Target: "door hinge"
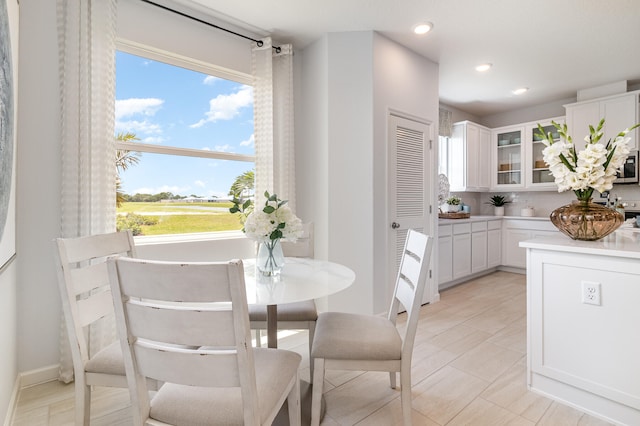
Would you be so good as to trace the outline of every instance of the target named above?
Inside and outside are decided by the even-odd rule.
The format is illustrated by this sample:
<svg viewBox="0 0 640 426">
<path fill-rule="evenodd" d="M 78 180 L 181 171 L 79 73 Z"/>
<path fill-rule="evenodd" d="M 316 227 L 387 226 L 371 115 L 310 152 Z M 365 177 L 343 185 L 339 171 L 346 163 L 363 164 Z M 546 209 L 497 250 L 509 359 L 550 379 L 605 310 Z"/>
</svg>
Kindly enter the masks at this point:
<svg viewBox="0 0 640 426">
<path fill-rule="evenodd" d="M 429 141 L 429 147 L 430 151 L 432 149 L 433 141 L 431 138 Z"/>
<path fill-rule="evenodd" d="M 430 268 L 429 273 L 429 278 L 432 278 L 432 271 Z"/>
<path fill-rule="evenodd" d="M 432 214 L 432 205 L 429 205 L 429 214 Z"/>
</svg>

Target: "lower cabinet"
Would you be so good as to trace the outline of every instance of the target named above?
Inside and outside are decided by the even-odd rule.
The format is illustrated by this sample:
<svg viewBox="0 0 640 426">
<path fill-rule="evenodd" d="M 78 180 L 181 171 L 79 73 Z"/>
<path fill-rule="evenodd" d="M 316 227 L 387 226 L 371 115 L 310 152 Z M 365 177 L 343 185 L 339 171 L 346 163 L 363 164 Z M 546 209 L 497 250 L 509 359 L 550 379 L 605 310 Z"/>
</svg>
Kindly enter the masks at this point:
<svg viewBox="0 0 640 426">
<path fill-rule="evenodd" d="M 526 269 L 526 249 L 520 247 L 519 242 L 534 238 L 555 235 L 559 232 L 550 221 L 515 219 L 504 219 L 502 224 L 504 237 L 503 240 L 503 248 L 502 265 L 506 266 Z"/>
<path fill-rule="evenodd" d="M 441 284 L 463 279 L 468 276 L 493 268 L 501 264 L 501 239 L 502 219 L 488 219 L 469 222 L 439 225 L 438 250 L 438 284 Z"/>
</svg>

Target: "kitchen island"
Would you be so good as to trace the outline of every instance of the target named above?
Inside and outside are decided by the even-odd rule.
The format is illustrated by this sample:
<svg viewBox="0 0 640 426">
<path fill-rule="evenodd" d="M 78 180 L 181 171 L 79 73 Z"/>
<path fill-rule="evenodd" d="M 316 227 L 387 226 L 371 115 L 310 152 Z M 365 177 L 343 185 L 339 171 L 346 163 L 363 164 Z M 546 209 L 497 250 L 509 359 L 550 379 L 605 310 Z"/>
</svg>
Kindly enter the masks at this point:
<svg viewBox="0 0 640 426">
<path fill-rule="evenodd" d="M 622 230 L 596 242 L 575 241 L 563 235 L 536 238 L 519 243 L 527 252 L 527 381 L 529 389 L 616 424 L 640 426 L 640 232 Z"/>
</svg>

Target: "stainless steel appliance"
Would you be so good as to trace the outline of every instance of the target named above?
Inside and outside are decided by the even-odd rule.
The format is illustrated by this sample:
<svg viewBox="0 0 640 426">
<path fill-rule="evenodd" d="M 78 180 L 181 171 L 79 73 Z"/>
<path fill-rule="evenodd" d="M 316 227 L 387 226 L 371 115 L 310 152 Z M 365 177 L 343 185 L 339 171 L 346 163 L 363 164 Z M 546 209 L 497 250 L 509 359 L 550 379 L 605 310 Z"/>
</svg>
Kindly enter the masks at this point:
<svg viewBox="0 0 640 426">
<path fill-rule="evenodd" d="M 623 203 L 625 214 L 625 219 L 635 218 L 640 215 L 640 200 L 631 200 L 627 201 L 623 201 Z"/>
<path fill-rule="evenodd" d="M 627 158 L 624 164 L 621 172 L 618 172 L 617 176 L 618 176 L 614 182 L 615 184 L 624 183 L 639 183 L 638 174 L 638 151 L 632 151 Z"/>
</svg>

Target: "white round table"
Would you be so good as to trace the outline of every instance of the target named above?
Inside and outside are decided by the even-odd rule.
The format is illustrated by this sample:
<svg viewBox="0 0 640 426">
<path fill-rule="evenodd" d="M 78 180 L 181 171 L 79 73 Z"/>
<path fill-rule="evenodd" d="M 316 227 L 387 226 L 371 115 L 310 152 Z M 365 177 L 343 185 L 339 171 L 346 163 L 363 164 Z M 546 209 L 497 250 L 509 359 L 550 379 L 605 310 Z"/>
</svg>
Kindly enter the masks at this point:
<svg viewBox="0 0 640 426">
<path fill-rule="evenodd" d="M 355 273 L 346 266 L 332 262 L 306 258 L 285 258 L 285 263 L 280 274 L 275 277 L 264 277 L 256 270 L 255 259 L 249 259 L 243 260 L 247 298 L 249 304 L 267 305 L 267 323 L 268 347 L 277 348 L 277 305 L 321 298 L 336 293 L 349 287 L 355 280 Z"/>
</svg>

